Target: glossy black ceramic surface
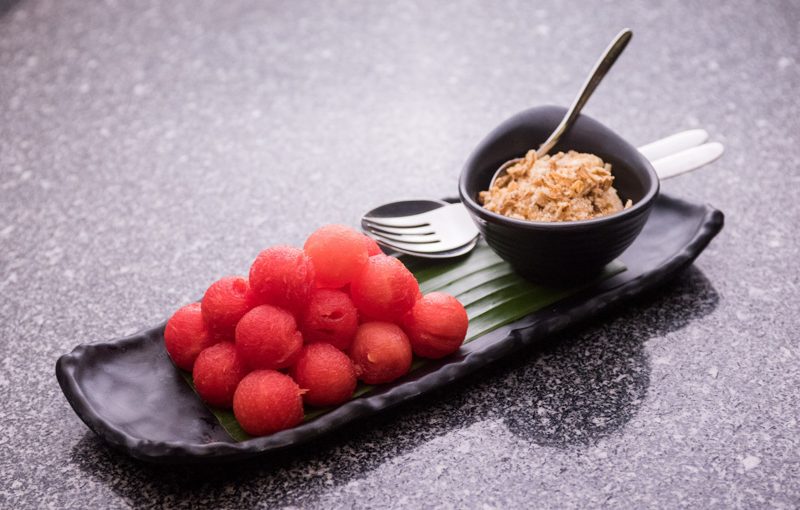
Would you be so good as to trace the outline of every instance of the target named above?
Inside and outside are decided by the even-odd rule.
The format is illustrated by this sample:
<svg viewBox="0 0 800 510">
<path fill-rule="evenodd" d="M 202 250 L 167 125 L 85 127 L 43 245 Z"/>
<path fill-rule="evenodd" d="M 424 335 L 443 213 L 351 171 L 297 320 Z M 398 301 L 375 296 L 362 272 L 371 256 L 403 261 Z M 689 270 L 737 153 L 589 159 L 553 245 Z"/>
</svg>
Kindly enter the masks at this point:
<svg viewBox="0 0 800 510">
<path fill-rule="evenodd" d="M 129 337 L 102 343 L 82 345 L 57 360 L 56 374 L 65 396 L 79 417 L 105 441 L 135 457 L 159 463 L 201 463 L 232 460 L 266 454 L 307 442 L 362 418 L 415 398 L 452 382 L 522 348 L 539 342 L 549 335 L 594 316 L 625 300 L 660 285 L 690 264 L 722 228 L 723 216 L 719 210 L 660 195 L 642 233 L 621 257 L 628 269 L 590 289 L 488 334 L 462 347 L 457 354 L 424 367 L 363 397 L 355 399 L 318 418 L 286 431 L 237 443 L 230 439 L 173 367 L 163 347 L 163 323 Z"/>
<path fill-rule="evenodd" d="M 611 130 L 589 116 L 581 115 L 551 153 L 569 149 L 596 154 L 612 165 L 616 188 L 623 201 L 632 200 L 632 207 L 616 214 L 584 221 L 566 222 L 536 222 L 513 219 L 486 210 L 478 202 L 478 193 L 487 189 L 494 173 L 503 162 L 521 156 L 544 141 L 565 114 L 565 107 L 543 106 L 523 111 L 502 123 L 483 140 L 469 157 L 462 171 L 459 184 L 460 196 L 481 232 L 491 247 L 520 273 L 534 281 L 559 282 L 584 278 L 598 272 L 609 262 L 620 255 L 641 232 L 659 190 L 659 181 L 651 164 L 631 145 Z"/>
</svg>

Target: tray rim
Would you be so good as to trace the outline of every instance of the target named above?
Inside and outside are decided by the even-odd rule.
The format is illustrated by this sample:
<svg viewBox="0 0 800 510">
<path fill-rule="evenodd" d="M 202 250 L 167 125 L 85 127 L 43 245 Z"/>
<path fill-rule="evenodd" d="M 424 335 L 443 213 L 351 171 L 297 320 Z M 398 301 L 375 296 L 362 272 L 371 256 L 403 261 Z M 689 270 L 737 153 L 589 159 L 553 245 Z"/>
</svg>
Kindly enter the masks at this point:
<svg viewBox="0 0 800 510">
<path fill-rule="evenodd" d="M 122 349 L 162 333 L 166 321 L 154 326 L 143 329 L 131 335 L 102 342 L 80 344 L 70 352 L 59 357 L 56 363 L 56 377 L 67 400 L 80 419 L 95 433 L 111 445 L 138 459 L 160 463 L 226 462 L 265 454 L 309 442 L 345 424 L 411 400 L 472 373 L 478 369 L 530 344 L 537 332 L 543 330 L 551 334 L 573 324 L 579 324 L 594 315 L 598 315 L 642 292 L 659 286 L 690 265 L 724 226 L 724 213 L 708 204 L 699 204 L 663 194 L 666 199 L 704 209 L 702 219 L 690 241 L 680 250 L 653 269 L 617 286 L 587 298 L 570 310 L 570 321 L 564 321 L 562 316 L 552 314 L 530 324 L 513 327 L 524 318 L 496 331 L 504 333 L 511 341 L 499 342 L 480 352 L 471 352 L 462 356 L 459 363 L 446 364 L 416 380 L 396 385 L 366 397 L 354 399 L 325 414 L 325 420 L 316 419 L 272 435 L 231 443 L 218 441 L 200 444 L 177 441 L 154 441 L 133 436 L 106 420 L 90 405 L 75 376 L 81 358 L 89 351 L 100 349 Z"/>
</svg>

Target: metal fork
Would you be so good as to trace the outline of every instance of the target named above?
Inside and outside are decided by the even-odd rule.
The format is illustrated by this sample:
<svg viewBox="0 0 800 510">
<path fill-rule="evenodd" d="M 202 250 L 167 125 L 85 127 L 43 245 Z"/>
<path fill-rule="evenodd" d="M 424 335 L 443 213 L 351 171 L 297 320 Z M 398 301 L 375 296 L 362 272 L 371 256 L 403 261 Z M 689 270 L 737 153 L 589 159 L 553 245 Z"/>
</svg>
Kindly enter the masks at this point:
<svg viewBox="0 0 800 510">
<path fill-rule="evenodd" d="M 365 233 L 386 247 L 407 253 L 425 257 L 434 257 L 443 252 L 456 252 L 453 256 L 464 253 L 470 249 L 469 244 L 474 244 L 479 234 L 468 212 L 461 203 L 447 205 L 423 213 L 399 217 L 364 216 L 361 223 Z M 718 158 L 723 152 L 723 146 L 715 142 L 702 144 L 708 137 L 708 133 L 701 129 L 695 129 L 676 134 L 638 148 L 640 152 L 651 161 L 660 179 L 666 179 L 693 170 L 710 163 Z"/>
<path fill-rule="evenodd" d="M 477 238 L 478 232 L 469 214 L 461 203 L 450 204 L 424 213 L 400 217 L 362 217 L 362 224 L 365 228 L 368 235 L 382 244 L 390 248 L 399 248 L 404 251 L 427 254 L 451 250 L 464 246 Z"/>
</svg>

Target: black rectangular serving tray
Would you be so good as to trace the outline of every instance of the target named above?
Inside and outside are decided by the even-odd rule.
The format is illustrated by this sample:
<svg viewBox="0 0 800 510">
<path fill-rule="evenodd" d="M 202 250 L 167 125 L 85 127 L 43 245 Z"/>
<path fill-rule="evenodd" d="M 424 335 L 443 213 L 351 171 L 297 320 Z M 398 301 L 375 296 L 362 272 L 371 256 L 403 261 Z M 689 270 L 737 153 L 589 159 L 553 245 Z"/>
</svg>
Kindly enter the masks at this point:
<svg viewBox="0 0 800 510">
<path fill-rule="evenodd" d="M 321 416 L 290 429 L 268 436 L 237 442 L 230 438 L 213 415 L 186 383 L 170 361 L 163 346 L 163 323 L 128 337 L 105 342 L 81 345 L 58 359 L 56 366 L 57 379 L 71 406 L 88 427 L 110 444 L 137 458 L 152 462 L 193 464 L 241 459 L 266 454 L 306 442 L 365 417 L 410 400 L 463 377 L 492 362 L 569 326 L 604 312 L 610 307 L 660 285 L 691 264 L 723 226 L 724 214 L 710 206 L 691 203 L 662 194 L 657 200 L 642 233 L 620 258 L 628 269 L 588 289 L 465 344 L 456 354 L 425 366 L 390 384 L 383 385 L 366 395 L 352 400 Z"/>
</svg>

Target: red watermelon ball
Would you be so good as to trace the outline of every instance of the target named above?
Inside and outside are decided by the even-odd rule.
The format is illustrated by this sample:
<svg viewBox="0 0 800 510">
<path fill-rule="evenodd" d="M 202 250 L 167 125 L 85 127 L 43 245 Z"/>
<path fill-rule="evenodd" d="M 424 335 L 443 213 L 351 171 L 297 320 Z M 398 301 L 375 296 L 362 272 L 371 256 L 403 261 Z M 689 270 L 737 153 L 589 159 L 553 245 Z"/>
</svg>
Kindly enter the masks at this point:
<svg viewBox="0 0 800 510">
<path fill-rule="evenodd" d="M 376 321 L 399 322 L 414 304 L 419 292 L 419 286 L 413 274 L 396 258 L 385 255 L 376 255 L 370 257 L 358 277 L 351 282 L 350 291 L 352 300 L 359 311 L 369 320 Z"/>
<path fill-rule="evenodd" d="M 303 392 L 291 377 L 273 370 L 259 370 L 250 373 L 243 378 L 236 389 L 233 398 L 233 408 L 234 416 L 245 432 L 253 436 L 261 436 L 266 435 L 295 426 L 303 420 L 304 414 L 301 396 Z"/>
<path fill-rule="evenodd" d="M 352 395 L 356 387 L 357 381 L 355 369 L 349 357 L 332 345 L 325 343 L 314 343 L 304 347 L 298 360 L 292 368 L 290 373 L 301 389 L 307 390 L 303 397 L 304 402 L 309 405 L 322 407 L 337 405 L 348 400 Z"/>
<path fill-rule="evenodd" d="M 232 406 L 234 393 L 239 383 L 248 372 L 243 362 L 237 353 L 235 345 L 231 342 L 221 342 L 202 351 L 195 361 L 193 369 L 193 379 L 196 391 L 204 401 L 213 406 L 228 408 Z"/>
<path fill-rule="evenodd" d="M 408 338 L 401 328 L 392 323 L 382 322 L 368 322 L 359 327 L 350 349 L 350 356 L 353 361 L 359 379 L 369 384 L 378 384 L 391 382 L 407 373 L 410 369 L 412 361 L 412 349 Z"/>
<path fill-rule="evenodd" d="M 238 353 L 248 367 L 252 369 L 278 369 L 290 367 L 298 357 L 303 344 L 303 338 L 297 327 L 294 317 L 287 311 L 270 305 L 261 305 L 251 310 L 245 314 L 236 326 L 235 335 L 235 342 Z"/>
<path fill-rule="evenodd" d="M 328 343 L 341 350 L 345 350 L 349 347 L 358 326 L 358 311 L 350 298 L 344 291 L 329 289 L 318 289 L 313 292 L 300 321 L 300 329 L 304 339 L 307 343 L 322 342 Z"/>
<path fill-rule="evenodd" d="M 333 224 L 324 226 L 318 229 L 309 236 L 304 245 L 304 251 L 312 260 L 315 272 L 317 286 L 323 288 L 340 288 L 349 283 L 358 275 L 369 257 L 367 247 L 364 242 L 362 234 L 344 225 Z"/>
<path fill-rule="evenodd" d="M 362 235 L 365 244 L 366 244 L 368 256 L 372 256 L 376 255 L 383 254 L 383 252 L 380 247 L 375 240 L 366 235 Z"/>
<path fill-rule="evenodd" d="M 250 268 L 249 281 L 252 292 L 261 303 L 273 305 L 289 310 L 294 313 L 302 310 L 314 286 L 314 268 L 310 258 L 300 249 L 288 246 L 277 246 L 263 250 L 257 257 Z"/>
<path fill-rule="evenodd" d="M 250 290 L 247 279 L 240 276 L 227 276 L 213 283 L 206 291 L 201 302 L 201 309 L 204 318 L 213 332 L 227 340 L 232 340 L 236 325 L 242 316 L 256 305 L 255 299 Z"/>
<path fill-rule="evenodd" d="M 432 292 L 419 299 L 405 318 L 404 328 L 409 337 L 414 354 L 421 357 L 437 359 L 457 351 L 464 341 L 468 327 L 468 318 L 464 306 L 454 297 L 448 294 L 439 292 Z"/>
<path fill-rule="evenodd" d="M 216 343 L 215 338 L 211 334 L 203 318 L 200 303 L 192 303 L 181 308 L 172 315 L 165 326 L 164 337 L 166 350 L 173 361 L 180 369 L 191 371 L 198 355 L 206 348 Z"/>
</svg>

